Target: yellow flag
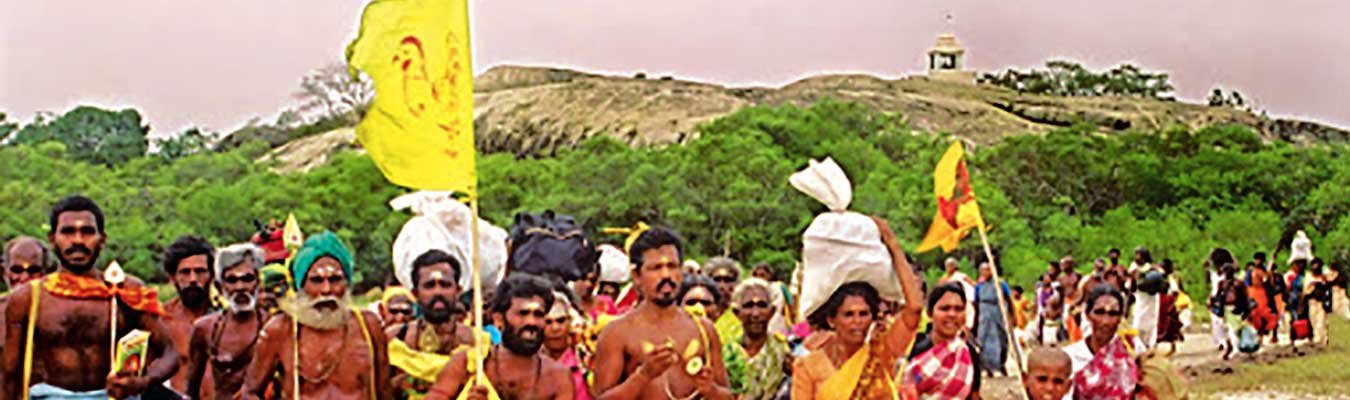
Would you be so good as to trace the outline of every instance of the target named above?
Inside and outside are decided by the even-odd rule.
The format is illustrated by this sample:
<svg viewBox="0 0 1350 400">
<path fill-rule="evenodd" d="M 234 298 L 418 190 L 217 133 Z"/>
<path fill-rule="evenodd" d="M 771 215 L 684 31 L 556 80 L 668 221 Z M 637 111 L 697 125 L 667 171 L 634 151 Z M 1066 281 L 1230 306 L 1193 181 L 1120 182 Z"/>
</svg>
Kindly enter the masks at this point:
<svg viewBox="0 0 1350 400">
<path fill-rule="evenodd" d="M 961 141 L 952 144 L 937 164 L 934 175 L 934 192 L 937 204 L 937 211 L 931 226 L 916 252 L 924 252 L 939 246 L 946 252 L 950 252 L 958 246 L 960 241 L 974 228 L 984 229 L 984 224 L 969 177 L 964 157 L 964 149 Z"/>
<path fill-rule="evenodd" d="M 476 185 L 473 116 L 473 89 L 467 0 L 373 0 L 363 11 L 359 36 L 347 47 L 347 60 L 351 68 L 363 71 L 372 78 L 376 94 L 368 112 L 357 128 L 358 139 L 390 182 L 414 189 L 459 191 L 473 195 Z"/>
<path fill-rule="evenodd" d="M 293 213 L 289 213 L 283 227 L 283 241 L 284 245 L 290 252 L 294 253 L 299 248 L 303 246 L 304 238 L 297 221 Z"/>
</svg>

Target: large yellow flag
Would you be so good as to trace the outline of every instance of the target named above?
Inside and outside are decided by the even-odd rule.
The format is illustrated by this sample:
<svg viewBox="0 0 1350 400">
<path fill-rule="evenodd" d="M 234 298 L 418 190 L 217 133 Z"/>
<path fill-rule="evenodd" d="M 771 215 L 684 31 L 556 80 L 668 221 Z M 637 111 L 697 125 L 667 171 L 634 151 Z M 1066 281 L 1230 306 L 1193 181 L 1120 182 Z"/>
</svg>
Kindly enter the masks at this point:
<svg viewBox="0 0 1350 400">
<path fill-rule="evenodd" d="M 934 175 L 934 189 L 937 205 L 937 211 L 928 232 L 915 252 L 925 252 L 941 245 L 944 252 L 950 252 L 958 246 L 961 239 L 973 228 L 984 229 L 984 224 L 969 177 L 964 157 L 964 149 L 961 141 L 952 144 L 937 164 Z"/>
<path fill-rule="evenodd" d="M 363 11 L 359 36 L 347 47 L 346 53 L 350 68 L 362 70 L 373 79 L 376 95 L 366 115 L 357 128 L 358 139 L 388 180 L 395 184 L 416 189 L 461 191 L 472 195 L 476 187 L 473 117 L 473 91 L 467 0 L 373 0 Z"/>
</svg>

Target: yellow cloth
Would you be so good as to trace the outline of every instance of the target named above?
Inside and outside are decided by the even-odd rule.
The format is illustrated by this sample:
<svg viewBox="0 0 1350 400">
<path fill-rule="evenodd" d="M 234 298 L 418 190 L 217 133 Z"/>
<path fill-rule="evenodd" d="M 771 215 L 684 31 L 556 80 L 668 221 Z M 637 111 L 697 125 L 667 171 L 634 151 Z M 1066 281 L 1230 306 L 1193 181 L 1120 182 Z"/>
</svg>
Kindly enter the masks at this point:
<svg viewBox="0 0 1350 400">
<path fill-rule="evenodd" d="M 345 50 L 353 75 L 358 68 L 372 78 L 376 94 L 368 112 L 357 128 L 358 139 L 387 179 L 394 184 L 417 189 L 457 191 L 473 194 L 476 184 L 473 115 L 473 78 L 467 0 L 374 0 L 365 7 L 358 36 Z"/>
<path fill-rule="evenodd" d="M 466 400 L 473 387 L 477 385 L 481 385 L 487 388 L 488 393 L 487 400 L 500 400 L 500 398 L 491 382 L 485 376 L 481 383 L 478 382 L 478 376 L 476 372 L 477 360 L 482 359 L 486 359 L 491 347 L 480 347 L 478 348 L 466 347 L 456 351 L 468 351 L 466 370 L 469 375 L 460 393 L 457 397 L 458 400 Z"/>
<path fill-rule="evenodd" d="M 423 352 L 411 349 L 407 344 L 398 339 L 390 339 L 388 346 L 388 354 L 390 365 L 399 369 L 410 376 L 425 381 L 434 382 L 443 368 L 450 360 L 451 356 L 428 352 Z"/>
<path fill-rule="evenodd" d="M 411 301 L 415 302 L 416 300 L 410 291 L 400 286 L 390 286 L 386 288 L 382 294 L 381 303 L 387 307 L 390 300 L 397 296 L 403 297 Z"/>
<path fill-rule="evenodd" d="M 984 229 L 984 223 L 970 181 L 964 158 L 963 142 L 957 141 L 952 144 L 937 164 L 934 174 L 934 192 L 937 204 L 937 211 L 928 231 L 916 252 L 921 253 L 940 246 L 944 252 L 950 252 L 958 246 L 960 241 L 972 228 Z"/>
<path fill-rule="evenodd" d="M 863 373 L 870 359 L 871 346 L 865 346 L 852 356 L 833 374 L 823 382 L 816 392 L 815 400 L 847 400 L 852 397 L 856 389 L 860 386 Z M 889 393 L 891 399 L 895 400 L 899 399 L 894 383 L 890 379 L 886 379 L 884 384 L 889 388 L 885 392 Z"/>
<path fill-rule="evenodd" d="M 714 324 L 719 337 L 725 341 L 729 338 L 738 338 L 742 336 L 743 329 L 739 319 L 734 314 L 731 310 L 726 310 Z"/>
</svg>

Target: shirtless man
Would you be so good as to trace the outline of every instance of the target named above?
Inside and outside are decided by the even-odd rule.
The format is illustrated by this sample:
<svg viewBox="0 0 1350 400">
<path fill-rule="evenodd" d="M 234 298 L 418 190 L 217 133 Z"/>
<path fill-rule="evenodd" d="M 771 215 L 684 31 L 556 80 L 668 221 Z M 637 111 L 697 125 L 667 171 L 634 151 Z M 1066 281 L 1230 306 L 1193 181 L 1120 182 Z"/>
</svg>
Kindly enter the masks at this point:
<svg viewBox="0 0 1350 400">
<path fill-rule="evenodd" d="M 444 251 L 432 249 L 413 260 L 411 275 L 414 284 L 413 293 L 422 310 L 422 317 L 407 323 L 395 325 L 386 330 L 386 335 L 392 340 L 400 341 L 417 351 L 446 355 L 462 345 L 472 345 L 473 337 L 470 328 L 459 322 L 458 316 L 462 314 L 458 301 L 461 289 L 458 284 L 460 276 L 460 262 Z M 425 393 L 431 384 L 409 376 L 396 366 L 392 384 L 395 390 Z"/>
<path fill-rule="evenodd" d="M 232 399 L 244 382 L 245 368 L 252 359 L 255 346 L 268 315 L 259 309 L 257 300 L 261 285 L 258 270 L 264 262 L 264 253 L 262 249 L 250 243 L 230 245 L 219 251 L 215 259 L 213 272 L 224 295 L 228 300 L 228 309 L 210 314 L 196 321 L 192 328 L 188 366 L 187 395 L 194 399 Z M 209 364 L 211 373 L 209 381 L 214 390 L 214 396 L 203 392 L 205 373 Z"/>
<path fill-rule="evenodd" d="M 502 345 L 492 348 L 483 363 L 483 371 L 489 385 L 476 382 L 468 389 L 467 398 L 473 400 L 487 399 L 491 390 L 502 399 L 544 399 L 573 400 L 574 389 L 570 370 L 553 360 L 540 354 L 544 339 L 544 320 L 555 300 L 551 284 L 542 278 L 522 273 L 514 273 L 498 286 L 486 311 L 490 313 L 494 325 L 502 329 Z M 469 372 L 473 361 L 466 350 L 454 354 L 424 399 L 429 400 L 445 400 L 457 398 L 474 379 L 475 373 Z"/>
<path fill-rule="evenodd" d="M 702 317 L 692 316 L 676 305 L 678 285 L 682 280 L 680 239 L 672 232 L 662 228 L 652 228 L 639 236 L 631 246 L 630 259 L 635 287 L 647 299 L 632 311 L 607 325 L 599 336 L 595 357 L 593 391 L 601 399 L 684 399 L 701 397 L 707 399 L 732 399 L 732 394 L 729 388 L 721 351 L 722 346 L 712 322 Z"/>
<path fill-rule="evenodd" d="M 190 351 L 189 344 L 194 322 L 210 312 L 210 296 L 208 288 L 213 280 L 211 269 L 215 260 L 214 247 L 201 237 L 188 235 L 179 237 L 166 250 L 163 255 L 163 268 L 173 284 L 177 293 L 176 297 L 165 304 L 163 322 L 168 328 L 175 348 L 180 350 L 180 365 L 187 366 Z M 186 393 L 189 368 L 181 368 L 170 382 L 172 388 L 182 393 Z M 203 394 L 208 398 L 212 392 L 209 380 Z"/>
<path fill-rule="evenodd" d="M 60 264 L 58 272 L 44 279 L 40 285 L 23 285 L 15 289 L 6 305 L 6 343 L 2 367 L 4 372 L 2 398 L 15 399 L 73 393 L 77 396 L 122 398 L 145 393 L 149 389 L 160 388 L 178 369 L 179 356 L 170 340 L 168 330 L 160 319 L 161 310 L 155 291 L 133 277 L 113 276 L 114 283 L 104 282 L 104 272 L 94 267 L 105 242 L 103 213 L 96 203 L 84 196 L 69 196 L 57 202 L 50 213 L 48 239 Z M 150 333 L 148 351 L 151 361 L 139 375 L 126 371 L 110 376 L 112 362 L 110 345 L 115 339 L 110 331 L 110 308 L 114 293 L 108 285 L 116 286 L 117 306 L 116 337 L 119 338 L 136 328 Z M 31 376 L 24 377 L 26 352 L 31 352 Z M 30 316 L 30 308 L 35 298 L 38 302 L 37 313 Z M 31 327 L 33 343 L 27 343 L 26 337 Z M 37 323 L 30 327 L 30 317 Z"/>
<path fill-rule="evenodd" d="M 372 312 L 353 309 L 349 286 L 354 261 L 352 255 L 332 232 L 324 232 L 306 240 L 293 259 L 291 268 L 296 296 L 279 300 L 284 313 L 271 318 L 263 330 L 240 393 L 245 400 L 257 400 L 262 397 L 273 374 L 279 368 L 283 397 L 287 399 L 390 399 L 392 394 L 389 384 L 389 366 L 385 335 L 379 327 L 379 318 Z"/>
</svg>

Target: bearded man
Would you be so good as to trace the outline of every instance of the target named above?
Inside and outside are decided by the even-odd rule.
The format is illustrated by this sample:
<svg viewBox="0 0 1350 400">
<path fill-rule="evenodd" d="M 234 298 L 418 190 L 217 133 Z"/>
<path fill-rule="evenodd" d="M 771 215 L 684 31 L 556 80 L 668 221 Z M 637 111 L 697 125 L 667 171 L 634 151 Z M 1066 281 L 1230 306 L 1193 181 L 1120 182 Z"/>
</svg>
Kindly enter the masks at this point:
<svg viewBox="0 0 1350 400">
<path fill-rule="evenodd" d="M 555 361 L 539 353 L 544 341 L 544 320 L 555 300 L 551 284 L 542 278 L 517 272 L 508 277 L 496 290 L 488 308 L 495 326 L 501 327 L 502 343 L 490 350 L 482 363 L 485 382 L 477 381 L 473 369 L 476 363 L 472 355 L 478 352 L 468 351 L 456 352 L 426 396 L 425 400 L 446 400 L 459 397 L 475 400 L 495 398 L 506 399 L 544 399 L 573 400 L 574 394 L 571 371 Z"/>
<path fill-rule="evenodd" d="M 211 311 L 211 302 L 209 288 L 213 280 L 212 265 L 215 261 L 214 249 L 211 244 L 201 237 L 188 235 L 180 237 L 167 248 L 163 256 L 163 268 L 173 284 L 177 293 L 176 297 L 165 304 L 163 320 L 168 329 L 175 348 L 180 350 L 180 365 L 188 365 L 189 343 L 194 322 Z M 171 381 L 171 387 L 180 392 L 187 392 L 188 368 L 181 368 Z M 209 385 L 204 391 L 209 395 L 212 391 Z"/>
<path fill-rule="evenodd" d="M 243 384 L 247 367 L 251 361 L 263 327 L 269 316 L 257 306 L 261 286 L 259 269 L 264 262 L 264 250 L 250 243 L 232 245 L 221 250 L 216 254 L 213 271 L 218 285 L 228 301 L 228 309 L 207 315 L 196 321 L 192 329 L 189 351 L 187 394 L 194 399 L 231 399 Z M 214 390 L 214 396 L 205 392 L 203 386 L 207 381 Z M 208 380 L 205 373 L 209 364 L 211 373 Z"/>
<path fill-rule="evenodd" d="M 243 399 L 256 400 L 262 398 L 275 371 L 279 368 L 282 391 L 285 399 L 387 399 L 391 397 L 386 338 L 375 313 L 354 309 L 349 288 L 354 266 L 352 255 L 333 232 L 324 232 L 306 240 L 293 259 L 290 270 L 296 295 L 280 300 L 280 307 L 284 313 L 271 318 L 263 330 L 241 392 Z"/>
<path fill-rule="evenodd" d="M 432 249 L 417 257 L 412 264 L 411 276 L 414 286 L 412 293 L 422 311 L 421 317 L 405 323 L 392 326 L 385 331 L 391 342 L 390 358 L 395 371 L 392 385 L 397 390 L 410 395 L 424 395 L 453 350 L 473 343 L 472 329 L 460 322 L 458 317 L 464 313 L 458 302 L 461 290 L 458 284 L 461 270 L 459 261 L 444 251 Z M 426 353 L 447 356 L 443 357 L 422 357 L 416 353 Z"/>
</svg>

